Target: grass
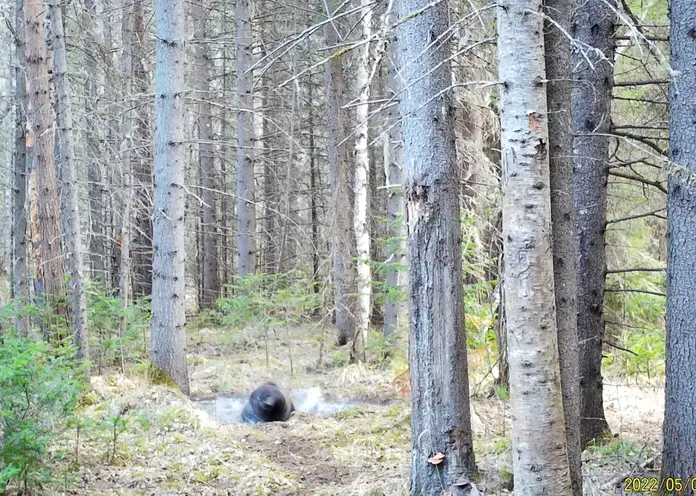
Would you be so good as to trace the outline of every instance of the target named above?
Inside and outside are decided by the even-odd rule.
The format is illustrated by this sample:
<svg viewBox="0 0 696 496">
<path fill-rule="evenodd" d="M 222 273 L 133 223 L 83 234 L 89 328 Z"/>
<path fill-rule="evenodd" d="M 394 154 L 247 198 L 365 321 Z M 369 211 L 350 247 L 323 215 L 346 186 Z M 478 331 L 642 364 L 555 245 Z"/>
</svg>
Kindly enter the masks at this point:
<svg viewBox="0 0 696 496">
<path fill-rule="evenodd" d="M 194 398 L 223 393 L 246 393 L 267 379 L 288 390 L 319 385 L 327 398 L 356 400 L 365 404 L 322 418 L 296 412 L 288 422 L 258 426 L 224 425 L 172 387 L 148 384 L 143 367 L 129 369 L 126 376 L 117 374 L 93 377 L 91 391 L 81 404 L 82 427 L 57 440 L 54 449 L 67 452 L 64 463 L 73 469 L 72 477 L 50 488 L 50 494 L 109 495 L 319 495 L 407 495 L 410 457 L 410 406 L 402 385 L 406 364 L 401 358 L 386 366 L 336 364 L 331 357 L 344 351 L 328 345 L 334 341 L 332 332 L 313 324 L 270 333 L 268 342 L 260 331 L 244 330 L 244 339 L 236 339 L 229 330 L 193 326 L 189 333 L 189 374 Z M 640 457 L 646 457 L 659 447 L 659 410 L 639 410 L 633 403 L 653 404 L 633 387 L 623 386 L 611 390 L 612 400 L 606 409 L 611 423 L 621 437 L 604 447 L 595 447 L 585 453 L 586 484 L 592 493 L 617 474 L 630 471 Z M 472 398 L 472 417 L 479 474 L 477 484 L 489 494 L 508 494 L 512 466 L 509 411 L 505 399 L 481 393 Z M 488 376 L 485 361 L 472 369 L 472 380 Z"/>
</svg>

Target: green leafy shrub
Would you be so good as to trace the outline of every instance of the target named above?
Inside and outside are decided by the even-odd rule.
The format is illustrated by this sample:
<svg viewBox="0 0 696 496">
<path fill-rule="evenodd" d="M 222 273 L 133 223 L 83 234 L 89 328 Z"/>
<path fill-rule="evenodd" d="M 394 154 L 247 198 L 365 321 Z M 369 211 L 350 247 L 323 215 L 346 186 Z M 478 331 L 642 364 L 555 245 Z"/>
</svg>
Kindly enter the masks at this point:
<svg viewBox="0 0 696 496">
<path fill-rule="evenodd" d="M 88 321 L 90 332 L 90 346 L 92 350 L 92 356 L 99 373 L 103 372 L 102 367 L 134 360 L 138 361 L 147 359 L 147 343 L 149 336 L 150 297 L 141 298 L 132 302 L 126 309 L 123 308 L 121 298 L 112 295 L 97 287 L 90 287 L 87 294 L 88 300 Z M 120 321 L 123 316 L 126 320 L 125 336 L 120 336 Z"/>
<path fill-rule="evenodd" d="M 665 299 L 658 294 L 665 292 L 665 281 L 663 273 L 647 272 L 631 272 L 614 276 L 608 281 L 608 291 L 605 297 L 606 325 L 605 340 L 622 348 L 608 347 L 605 351 L 609 358 L 605 363 L 613 373 L 623 376 L 645 376 L 649 378 L 664 375 L 665 343 Z M 631 289 L 633 292 L 623 292 L 622 289 Z"/>
<path fill-rule="evenodd" d="M 0 419 L 4 428 L 4 445 L 1 453 L 5 467 L 0 479 L 10 483 L 20 484 L 26 488 L 58 479 L 57 463 L 63 454 L 47 451 L 52 439 L 68 426 L 85 385 L 84 366 L 73 360 L 75 350 L 72 345 L 52 346 L 43 341 L 17 337 L 11 333 L 3 335 L 0 341 Z"/>
<path fill-rule="evenodd" d="M 314 291 L 313 284 L 308 283 L 308 278 L 301 272 L 295 271 L 285 273 L 275 274 L 260 274 L 237 279 L 235 283 L 230 287 L 232 296 L 218 299 L 217 305 L 221 315 L 220 322 L 229 327 L 238 329 L 250 324 L 265 328 L 280 327 L 291 325 L 297 325 L 310 319 L 322 305 L 322 296 Z"/>
</svg>

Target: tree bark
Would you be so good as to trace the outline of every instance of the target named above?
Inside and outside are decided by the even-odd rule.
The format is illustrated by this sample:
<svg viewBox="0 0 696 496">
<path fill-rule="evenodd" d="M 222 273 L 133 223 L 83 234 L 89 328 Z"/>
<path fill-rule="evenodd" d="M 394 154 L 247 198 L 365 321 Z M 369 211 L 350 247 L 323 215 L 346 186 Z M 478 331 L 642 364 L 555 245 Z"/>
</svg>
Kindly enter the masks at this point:
<svg viewBox="0 0 696 496">
<path fill-rule="evenodd" d="M 27 319 L 23 312 L 23 308 L 27 304 L 29 295 L 29 286 L 27 264 L 27 170 L 26 117 L 27 101 L 24 50 L 24 29 L 23 0 L 16 0 L 15 25 L 15 33 L 17 37 L 15 77 L 15 132 L 13 174 L 13 233 L 12 237 L 13 249 L 13 297 L 18 303 L 17 313 L 14 322 L 16 332 L 23 337 L 27 337 L 29 328 Z"/>
<path fill-rule="evenodd" d="M 508 328 L 508 348 L 510 383 L 510 406 L 512 417 L 512 440 L 515 495 L 571 495 L 571 489 L 565 432 L 556 325 L 550 181 L 548 119 L 544 52 L 542 0 L 506 0 L 498 11 L 498 34 L 499 78 L 501 82 L 501 124 L 504 250 L 505 254 L 505 309 Z"/>
<path fill-rule="evenodd" d="M 77 359 L 89 360 L 89 350 L 87 320 L 87 306 L 85 290 L 83 252 L 81 232 L 80 213 L 78 206 L 78 195 L 73 154 L 73 118 L 67 78 L 68 62 L 60 0 L 51 0 L 49 4 L 51 23 L 52 44 L 54 55 L 54 78 L 56 93 L 56 116 L 58 149 L 60 162 L 62 207 L 61 212 L 65 228 L 65 247 L 67 251 L 66 257 L 70 274 L 70 280 L 72 303 L 72 320 L 74 340 L 77 350 Z"/>
<path fill-rule="evenodd" d="M 155 215 L 153 224 L 154 242 L 151 335 L 150 360 L 180 388 L 184 394 L 190 394 L 186 358 L 185 319 L 185 204 L 184 175 L 186 158 L 185 137 L 185 58 L 186 20 L 184 0 L 155 0 L 156 39 L 154 167 L 155 171 L 154 190 Z"/>
<path fill-rule="evenodd" d="M 220 165 L 222 188 L 223 193 L 220 204 L 220 223 L 222 234 L 221 252 L 222 268 L 221 274 L 223 286 L 223 296 L 230 293 L 229 286 L 224 286 L 231 282 L 234 264 L 233 232 L 231 219 L 235 217 L 236 204 L 227 193 L 231 191 L 229 175 L 232 151 L 230 146 L 224 146 L 220 152 Z M 222 81 L 223 99 L 229 99 L 232 78 L 231 72 L 228 68 L 228 49 L 223 48 Z M 221 118 L 221 138 L 226 141 L 232 141 L 230 134 L 231 111 L 227 107 L 223 106 Z M 225 31 L 230 32 L 230 22 L 225 18 L 222 25 Z"/>
<path fill-rule="evenodd" d="M 575 0 L 545 0 L 545 10 L 550 19 L 545 22 L 544 31 L 546 77 L 549 82 L 547 90 L 550 174 L 554 280 L 560 373 L 570 474 L 573 496 L 582 496 L 581 444 L 580 439 L 579 360 L 578 352 L 576 259 L 577 242 L 573 193 L 573 157 L 571 152 L 573 145 L 572 122 L 568 103 L 572 97 L 571 41 L 566 34 L 571 30 L 571 16 L 575 9 Z"/>
<path fill-rule="evenodd" d="M 152 139 L 150 105 L 150 77 L 147 67 L 147 35 L 143 0 L 133 0 L 132 5 L 133 32 L 134 36 L 132 48 L 133 52 L 133 82 L 137 99 L 133 103 L 136 109 L 137 115 L 133 132 L 133 148 L 137 151 L 133 165 L 133 176 L 135 192 L 134 203 L 134 226 L 132 262 L 133 266 L 133 294 L 138 297 L 152 294 L 153 246 L 152 198 L 153 193 L 152 156 L 150 150 Z"/>
<path fill-rule="evenodd" d="M 691 483 L 696 473 L 696 416 L 694 412 L 696 373 L 694 366 L 696 359 L 696 295 L 693 290 L 696 276 L 696 189 L 690 176 L 696 173 L 696 131 L 693 120 L 696 113 L 696 75 L 693 64 L 696 59 L 696 45 L 694 41 L 694 29 L 693 4 L 684 0 L 672 0 L 670 13 L 671 79 L 669 92 L 670 112 L 670 160 L 686 170 L 670 175 L 667 204 L 668 215 L 667 226 L 668 253 L 667 261 L 666 351 L 665 386 L 665 413 L 663 432 L 662 476 L 666 478 L 682 478 L 687 494 L 696 494 Z"/>
<path fill-rule="evenodd" d="M 498 284 L 496 288 L 499 294 L 497 313 L 498 320 L 495 331 L 498 350 L 498 376 L 495 381 L 495 386 L 500 386 L 508 390 L 510 386 L 508 351 L 508 345 L 507 322 L 505 298 L 505 259 L 502 250 L 499 256 L 498 271 Z M 502 230 L 502 220 L 500 224 Z"/>
<path fill-rule="evenodd" d="M 370 239 L 369 220 L 370 202 L 369 193 L 370 159 L 368 150 L 370 81 L 370 43 L 365 43 L 361 50 L 357 66 L 356 86 L 359 92 L 356 109 L 356 125 L 354 187 L 354 213 L 353 222 L 356 240 L 357 270 L 357 292 L 356 333 L 353 340 L 353 358 L 358 358 L 364 351 L 368 336 L 371 312 L 371 296 Z M 369 40 L 371 33 L 372 12 L 373 6 L 371 0 L 360 0 L 360 14 L 362 30 L 362 40 Z"/>
<path fill-rule="evenodd" d="M 201 207 L 201 227 L 202 247 L 201 252 L 202 282 L 201 309 L 213 308 L 220 294 L 220 284 L 218 264 L 216 227 L 216 199 L 215 195 L 216 181 L 212 136 L 213 131 L 211 106 L 209 101 L 210 95 L 210 68 L 212 63 L 210 57 L 210 50 L 206 39 L 208 22 L 207 15 L 201 3 L 195 3 L 191 5 L 195 28 L 194 37 L 197 41 L 194 47 L 194 69 L 196 92 L 196 97 L 198 104 L 197 128 L 198 132 L 198 162 L 201 199 L 203 203 Z"/>
<path fill-rule="evenodd" d="M 315 124 L 314 109 L 311 105 L 308 111 L 308 126 L 310 178 L 310 217 L 312 237 L 312 280 L 314 292 L 318 294 L 320 291 L 319 281 L 320 261 L 320 249 L 318 204 L 320 177 L 319 167 L 317 165 L 317 151 L 315 143 Z M 308 102 L 312 102 L 314 93 L 314 84 L 311 75 L 310 76 L 307 85 Z"/>
<path fill-rule="evenodd" d="M 471 430 L 462 280 L 461 235 L 459 213 L 459 171 L 456 156 L 451 83 L 450 51 L 447 43 L 431 43 L 442 38 L 449 29 L 448 3 L 440 2 L 400 25 L 397 32 L 400 53 L 399 62 L 405 90 L 400 101 L 403 138 L 403 164 L 408 233 L 409 344 L 412 416 L 411 494 L 438 496 L 442 494 L 463 495 L 473 494 L 471 478 L 476 471 Z M 422 8 L 421 0 L 404 0 L 399 3 L 398 19 L 403 19 Z"/>
<path fill-rule="evenodd" d="M 27 147 L 31 149 L 32 161 L 36 179 L 36 198 L 38 231 L 33 239 L 38 243 L 36 273 L 36 289 L 39 294 L 44 293 L 51 299 L 65 295 L 65 278 L 64 255 L 61 243 L 62 233 L 61 225 L 59 192 L 54 161 L 54 118 L 52 110 L 50 91 L 51 68 L 49 55 L 44 36 L 44 8 L 41 0 L 25 0 L 24 5 L 25 35 L 25 52 L 28 102 L 29 106 L 28 119 L 30 136 L 27 137 Z M 66 309 L 60 307 L 59 313 L 64 314 Z"/>
<path fill-rule="evenodd" d="M 387 247 L 389 266 L 385 276 L 385 281 L 389 291 L 393 291 L 395 295 L 388 295 L 385 302 L 384 315 L 384 335 L 393 336 L 406 321 L 407 317 L 407 306 L 401 295 L 406 289 L 406 230 L 402 167 L 402 146 L 401 125 L 398 114 L 399 88 L 397 75 L 396 58 L 398 54 L 398 41 L 395 35 L 390 41 L 389 45 L 387 91 L 387 98 L 394 98 L 395 100 L 387 113 L 386 125 L 387 129 L 384 134 L 383 150 L 387 192 L 387 214 L 389 225 L 389 234 L 390 240 Z M 391 24 L 394 20 L 390 15 L 387 21 Z"/>
<path fill-rule="evenodd" d="M 574 194 L 579 248 L 577 259 L 577 321 L 579 348 L 581 439 L 583 449 L 590 440 L 600 436 L 608 430 L 603 407 L 603 392 L 601 366 L 604 329 L 605 243 L 609 140 L 599 133 L 609 133 L 611 121 L 611 102 L 614 47 L 615 14 L 612 6 L 604 0 L 579 1 L 574 20 L 572 34 L 579 44 L 572 56 L 571 64 L 574 69 L 571 105 L 573 129 L 575 136 L 573 148 L 574 164 Z"/>
<path fill-rule="evenodd" d="M 327 148 L 329 180 L 331 192 L 330 215 L 330 230 L 332 261 L 332 277 L 334 297 L 335 324 L 338 331 L 338 345 L 345 345 L 355 334 L 355 299 L 353 295 L 355 281 L 353 268 L 354 232 L 351 225 L 352 211 L 349 182 L 352 167 L 345 157 L 345 148 L 341 143 L 345 137 L 344 90 L 343 64 L 340 55 L 335 55 L 325 64 L 325 81 L 327 104 Z M 325 23 L 324 32 L 326 46 L 331 50 L 338 44 L 338 32 L 341 22 L 337 21 Z M 331 10 L 326 14 L 330 19 L 336 14 L 335 10 L 339 3 L 335 0 L 329 4 Z"/>
<path fill-rule="evenodd" d="M 132 284 L 131 277 L 132 268 L 131 253 L 132 225 L 133 186 L 132 181 L 132 149 L 133 145 L 132 132 L 135 127 L 133 122 L 134 118 L 132 112 L 124 112 L 121 127 L 124 136 L 121 146 L 122 178 L 122 197 L 123 209 L 120 233 L 121 237 L 121 242 L 119 264 L 119 294 L 121 301 L 121 314 L 119 320 L 119 337 L 122 339 L 126 337 L 128 323 L 127 318 L 127 310 L 130 304 Z M 133 95 L 133 47 L 134 43 L 133 22 L 133 12 L 127 7 L 132 0 L 123 0 L 122 34 L 122 68 L 124 79 L 124 99 L 131 102 Z"/>
<path fill-rule="evenodd" d="M 107 236 L 107 209 L 104 196 L 105 184 L 108 179 L 102 159 L 104 153 L 102 129 L 103 123 L 107 116 L 103 115 L 100 103 L 104 95 L 105 83 L 105 73 L 98 63 L 104 61 L 104 26 L 97 9 L 97 0 L 85 0 L 83 18 L 84 29 L 88 34 L 85 60 L 88 72 L 92 76 L 86 80 L 88 96 L 87 112 L 91 117 L 87 118 L 85 129 L 88 161 L 87 165 L 90 233 L 88 239 L 91 278 L 102 280 L 108 289 L 111 282 L 109 263 Z M 126 9 L 123 14 L 126 18 L 129 14 Z"/>
<path fill-rule="evenodd" d="M 248 70 L 251 57 L 251 31 L 249 9 L 250 0 L 237 0 L 235 15 L 236 19 L 237 63 L 237 93 L 238 99 L 237 130 L 237 223 L 238 275 L 242 277 L 254 274 L 256 269 L 256 245 L 255 241 L 256 227 L 253 147 L 252 143 L 253 131 L 253 123 L 252 74 Z"/>
</svg>

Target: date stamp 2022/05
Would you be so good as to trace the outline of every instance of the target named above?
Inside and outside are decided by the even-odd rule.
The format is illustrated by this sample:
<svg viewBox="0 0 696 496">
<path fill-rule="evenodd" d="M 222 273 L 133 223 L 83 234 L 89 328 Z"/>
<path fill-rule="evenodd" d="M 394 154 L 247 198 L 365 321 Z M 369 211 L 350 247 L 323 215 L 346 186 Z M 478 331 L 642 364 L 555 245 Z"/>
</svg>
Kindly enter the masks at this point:
<svg viewBox="0 0 696 496">
<path fill-rule="evenodd" d="M 680 478 L 634 477 L 630 477 L 623 480 L 623 491 L 626 493 L 638 493 L 663 492 L 680 494 L 686 492 L 693 494 L 696 490 L 696 478 L 684 479 Z"/>
</svg>

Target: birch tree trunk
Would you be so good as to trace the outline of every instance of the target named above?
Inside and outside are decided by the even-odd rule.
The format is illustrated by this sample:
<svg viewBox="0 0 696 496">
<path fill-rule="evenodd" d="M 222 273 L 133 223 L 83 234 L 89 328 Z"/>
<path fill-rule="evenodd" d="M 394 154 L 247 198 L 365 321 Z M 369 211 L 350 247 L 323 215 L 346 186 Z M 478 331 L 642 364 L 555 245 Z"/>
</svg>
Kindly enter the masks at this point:
<svg viewBox="0 0 696 496">
<path fill-rule="evenodd" d="M 238 275 L 242 277 L 254 274 L 256 269 L 256 251 L 255 240 L 256 228 L 253 147 L 252 143 L 253 131 L 253 121 L 252 74 L 249 70 L 251 57 L 251 31 L 249 9 L 250 0 L 237 0 L 235 13 L 236 21 L 237 63 L 237 91 L 238 101 L 237 126 L 237 216 L 238 233 L 237 238 L 238 260 Z"/>
<path fill-rule="evenodd" d="M 194 69 L 196 96 L 198 103 L 197 129 L 198 133 L 198 156 L 199 180 L 201 187 L 201 198 L 203 203 L 201 207 L 202 241 L 201 259 L 202 271 L 202 291 L 201 308 L 213 308 L 220 294 L 220 285 L 218 265 L 216 234 L 216 200 L 215 195 L 216 183 L 214 155 L 212 137 L 212 114 L 210 102 L 210 69 L 211 65 L 210 50 L 206 39 L 207 33 L 206 26 L 208 22 L 207 13 L 200 1 L 191 5 L 194 24 L 194 37 L 197 41 L 194 47 Z"/>
<path fill-rule="evenodd" d="M 356 240 L 357 268 L 357 288 L 358 296 L 357 300 L 356 331 L 353 342 L 353 357 L 360 353 L 359 348 L 364 354 L 364 347 L 368 338 L 371 310 L 370 234 L 368 217 L 369 207 L 369 192 L 370 160 L 368 149 L 370 81 L 370 45 L 368 41 L 361 49 L 358 62 L 356 84 L 359 91 L 356 113 L 355 167 L 354 186 L 354 216 L 353 220 Z M 359 13 L 361 20 L 363 41 L 369 40 L 371 33 L 371 29 L 373 2 L 369 0 L 361 0 Z"/>
<path fill-rule="evenodd" d="M 476 494 L 470 478 L 476 473 L 471 429 L 466 341 L 462 287 L 462 265 L 458 191 L 459 177 L 454 134 L 454 112 L 450 87 L 451 77 L 448 45 L 440 41 L 449 28 L 448 3 L 440 2 L 400 25 L 397 32 L 400 53 L 399 64 L 405 90 L 400 101 L 403 137 L 403 164 L 408 233 L 408 288 L 410 312 L 409 344 L 412 414 L 411 494 L 437 496 L 442 494 L 461 495 Z M 398 19 L 404 19 L 423 7 L 421 0 L 403 0 L 399 2 Z"/>
<path fill-rule="evenodd" d="M 398 54 L 398 41 L 395 35 L 390 41 L 389 48 L 388 65 L 387 98 L 394 98 L 392 105 L 388 110 L 386 124 L 387 128 L 383 138 L 383 148 L 387 193 L 387 213 L 389 224 L 390 241 L 388 245 L 388 258 L 390 265 L 385 277 L 385 281 L 390 290 L 395 290 L 397 295 L 393 297 L 388 296 L 385 303 L 384 316 L 384 335 L 389 336 L 393 335 L 406 320 L 407 314 L 407 307 L 400 294 L 405 291 L 406 279 L 406 231 L 402 166 L 402 146 L 401 125 L 399 121 L 398 108 L 399 88 L 397 75 L 396 58 Z M 394 21 L 390 15 L 385 21 L 390 23 Z"/>
<path fill-rule="evenodd" d="M 49 299 L 65 295 L 65 278 L 64 255 L 61 243 L 62 234 L 61 229 L 60 204 L 54 159 L 54 119 L 51 102 L 50 87 L 51 68 L 49 55 L 44 36 L 44 8 L 41 0 L 25 0 L 24 5 L 25 35 L 25 52 L 28 104 L 28 125 L 27 148 L 31 149 L 32 164 L 35 171 L 37 217 L 38 231 L 33 238 L 37 243 L 36 278 L 36 287 L 39 293 L 45 293 Z M 60 308 L 59 313 L 64 314 L 66 309 Z"/>
<path fill-rule="evenodd" d="M 550 19 L 545 22 L 544 31 L 546 75 L 549 82 L 547 90 L 552 229 L 553 235 L 553 256 L 556 314 L 559 354 L 560 373 L 570 474 L 573 496 L 582 496 L 582 485 L 580 425 L 579 375 L 577 321 L 577 292 L 576 269 L 577 242 L 573 194 L 573 160 L 572 153 L 573 143 L 572 124 L 569 105 L 572 85 L 571 52 L 571 41 L 566 35 L 571 29 L 571 16 L 575 9 L 575 2 L 571 0 L 545 0 L 545 10 Z"/>
<path fill-rule="evenodd" d="M 349 178 L 351 177 L 351 168 L 345 156 L 345 151 L 341 144 L 345 136 L 344 97 L 344 87 L 343 64 L 339 54 L 325 64 L 325 81 L 327 105 L 327 153 L 331 194 L 330 213 L 331 217 L 330 230 L 332 261 L 332 276 L 334 299 L 335 324 L 339 334 L 337 343 L 344 346 L 355 334 L 355 299 L 352 295 L 354 288 L 354 277 L 352 260 L 354 247 L 354 232 L 351 225 L 352 209 L 350 198 Z M 324 32 L 326 46 L 331 50 L 338 44 L 338 29 L 342 22 L 337 21 L 325 23 Z M 331 9 L 327 14 L 330 19 L 335 15 L 334 9 L 338 7 L 339 2 L 335 0 L 329 4 Z"/>
<path fill-rule="evenodd" d="M 23 337 L 27 336 L 29 328 L 27 320 L 23 313 L 23 309 L 28 301 L 29 291 L 29 286 L 27 266 L 27 211 L 26 207 L 27 199 L 27 170 L 26 117 L 27 101 L 24 52 L 25 48 L 23 0 L 16 0 L 15 9 L 15 33 L 17 37 L 15 77 L 15 131 L 13 177 L 13 233 L 12 237 L 13 249 L 13 296 L 18 303 L 17 313 L 14 322 L 16 332 Z"/>
<path fill-rule="evenodd" d="M 155 0 L 156 50 L 155 80 L 154 193 L 155 214 L 153 226 L 154 240 L 151 340 L 150 359 L 162 373 L 171 378 L 184 394 L 190 394 L 186 358 L 185 317 L 185 202 L 184 177 L 186 150 L 184 143 L 185 115 L 185 4 L 185 0 Z"/>
<path fill-rule="evenodd" d="M 696 359 L 696 295 L 693 290 L 696 280 L 696 189 L 690 176 L 696 173 L 696 128 L 693 123 L 696 112 L 696 75 L 694 68 L 696 49 L 694 42 L 694 4 L 684 0 L 672 0 L 670 13 L 671 79 L 669 91 L 670 113 L 670 159 L 686 171 L 672 174 L 669 180 L 668 199 L 668 232 L 666 334 L 665 415 L 663 427 L 662 477 L 682 479 L 687 494 L 695 494 L 693 480 L 696 473 L 696 417 L 694 413 L 696 374 L 694 366 Z"/>
<path fill-rule="evenodd" d="M 504 284 L 508 339 L 513 458 L 515 495 L 571 495 L 560 377 L 556 324 L 550 190 L 548 116 L 546 95 L 542 5 L 541 0 L 505 0 L 498 11 L 499 78 L 501 82 L 501 126 L 505 272 Z"/>
<path fill-rule="evenodd" d="M 89 351 L 87 321 L 87 306 L 84 280 L 83 251 L 81 235 L 80 213 L 78 207 L 78 197 L 73 156 L 73 119 L 67 78 L 68 64 L 61 5 L 59 0 L 49 1 L 54 67 L 54 78 L 56 94 L 56 116 L 58 148 L 60 162 L 62 207 L 61 212 L 65 227 L 65 246 L 68 252 L 66 257 L 70 274 L 70 280 L 72 303 L 72 319 L 74 338 L 78 359 L 89 360 Z"/>
<path fill-rule="evenodd" d="M 611 125 L 611 100 L 613 80 L 615 13 L 613 4 L 604 0 L 587 0 L 578 3 L 571 34 L 578 43 L 571 60 L 574 71 L 571 103 L 574 138 L 573 152 L 574 160 L 574 195 L 579 246 L 577 260 L 577 289 L 580 390 L 581 396 L 580 405 L 582 446 L 586 447 L 588 442 L 604 434 L 609 428 L 604 415 L 601 367 L 604 329 L 605 253 L 605 237 L 609 151 L 609 138 L 600 134 L 609 132 Z"/>
</svg>

